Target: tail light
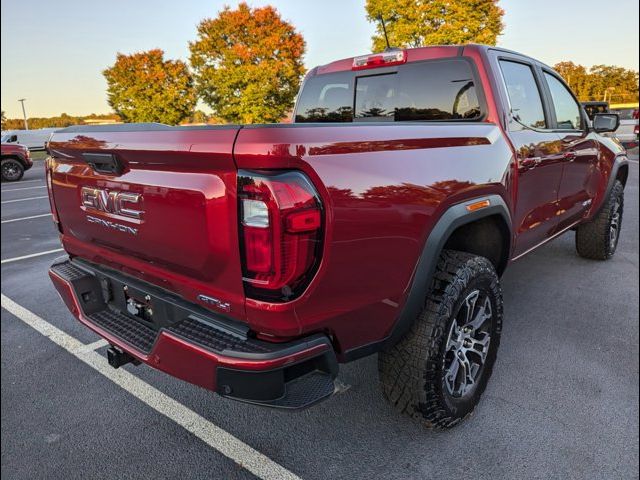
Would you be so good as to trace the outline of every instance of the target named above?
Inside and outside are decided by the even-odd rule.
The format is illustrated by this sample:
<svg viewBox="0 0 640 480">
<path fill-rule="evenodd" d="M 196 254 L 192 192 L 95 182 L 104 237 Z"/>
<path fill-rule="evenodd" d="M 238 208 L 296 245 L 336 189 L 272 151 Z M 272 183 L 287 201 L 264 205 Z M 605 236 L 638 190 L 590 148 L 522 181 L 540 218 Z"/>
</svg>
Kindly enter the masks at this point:
<svg viewBox="0 0 640 480">
<path fill-rule="evenodd" d="M 640 133 L 640 125 L 636 124 L 634 128 L 634 133 L 635 135 L 639 135 Z"/>
<path fill-rule="evenodd" d="M 320 198 L 309 179 L 299 171 L 272 172 L 238 171 L 238 188 L 240 220 L 240 232 L 243 266 L 243 279 L 248 297 L 269 301 L 288 301 L 299 295 L 309 283 L 319 264 L 322 242 L 323 212 Z"/>
<path fill-rule="evenodd" d="M 396 65 L 405 63 L 407 60 L 406 50 L 395 49 L 395 50 L 386 51 L 382 53 L 362 56 L 353 58 L 352 70 L 357 70 L 380 67 Z"/>
</svg>

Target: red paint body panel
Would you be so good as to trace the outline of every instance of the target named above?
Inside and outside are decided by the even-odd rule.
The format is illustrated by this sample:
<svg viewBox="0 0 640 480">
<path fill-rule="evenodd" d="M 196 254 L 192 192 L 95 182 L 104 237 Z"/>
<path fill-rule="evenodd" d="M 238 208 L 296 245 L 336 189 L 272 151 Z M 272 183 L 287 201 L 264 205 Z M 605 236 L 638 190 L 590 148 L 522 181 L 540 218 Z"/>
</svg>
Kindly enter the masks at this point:
<svg viewBox="0 0 640 480">
<path fill-rule="evenodd" d="M 510 121 L 505 90 L 496 65 L 500 53 L 484 46 L 408 49 L 408 62 L 463 55 L 473 62 L 484 100 L 483 120 L 474 122 L 412 123 L 291 124 L 194 129 L 142 130 L 128 132 L 101 130 L 89 133 L 57 132 L 50 143 L 53 196 L 60 220 L 63 244 L 68 253 L 139 278 L 169 290 L 196 304 L 200 293 L 229 303 L 228 316 L 247 324 L 253 332 L 276 341 L 323 331 L 331 337 L 338 354 L 386 339 L 396 323 L 405 303 L 425 241 L 444 212 L 455 204 L 488 195 L 499 195 L 505 202 L 512 225 L 507 262 L 527 252 L 569 227 L 591 216 L 602 203 L 615 160 L 623 151 L 615 142 L 594 133 L 572 134 L 524 129 Z M 315 275 L 300 297 L 279 304 L 245 296 L 240 252 L 237 174 L 238 170 L 300 170 L 316 188 L 324 207 L 322 255 Z M 101 224 L 88 223 L 80 192 L 84 186 L 142 195 L 144 215 L 138 222 L 125 221 L 139 229 L 137 236 L 103 228 Z M 176 355 L 171 367 L 150 358 L 144 360 L 172 374 L 203 385 L 202 372 L 210 372 L 214 361 L 195 348 L 165 334 L 157 343 L 164 357 Z M 125 166 L 122 175 L 97 174 L 81 155 L 85 153 L 115 153 Z M 309 75 L 352 70 L 353 59 L 344 59 L 310 71 Z M 107 213 L 90 213 L 110 221 L 126 222 Z M 78 307 L 62 295 L 72 311 Z"/>
<path fill-rule="evenodd" d="M 509 147 L 495 125 L 478 123 L 465 125 L 466 137 L 460 137 L 460 127 L 456 125 L 413 125 L 309 126 L 302 124 L 282 128 L 266 126 L 240 130 L 234 152 L 238 167 L 244 169 L 266 169 L 293 168 L 305 172 L 318 187 L 327 209 L 327 228 L 321 265 L 314 281 L 300 298 L 265 311 L 261 303 L 247 301 L 247 320 L 253 327 L 265 329 L 288 318 L 299 321 L 301 332 L 328 331 L 339 341 L 340 349 L 345 350 L 383 338 L 388 334 L 401 308 L 427 234 L 441 213 L 449 206 L 470 197 L 493 193 L 507 197 L 507 180 L 511 156 Z"/>
<path fill-rule="evenodd" d="M 90 135 L 56 135 L 49 147 L 56 159 L 51 168 L 54 197 L 63 231 L 62 242 L 68 253 L 130 274 L 177 293 L 190 301 L 197 302 L 199 293 L 229 302 L 232 314 L 239 319 L 244 319 L 244 300 L 238 246 L 236 184 L 236 169 L 231 152 L 237 129 L 223 128 L 212 130 L 97 133 Z M 81 187 L 95 187 L 107 190 L 116 187 L 118 191 L 142 195 L 144 215 L 138 220 L 132 220 L 101 212 L 89 211 L 81 205 Z M 116 177 L 97 173 L 82 159 L 82 153 L 106 151 L 115 152 L 124 164 L 124 173 Z M 138 228 L 137 235 L 106 229 L 103 225 L 86 222 L 87 215 Z"/>
</svg>

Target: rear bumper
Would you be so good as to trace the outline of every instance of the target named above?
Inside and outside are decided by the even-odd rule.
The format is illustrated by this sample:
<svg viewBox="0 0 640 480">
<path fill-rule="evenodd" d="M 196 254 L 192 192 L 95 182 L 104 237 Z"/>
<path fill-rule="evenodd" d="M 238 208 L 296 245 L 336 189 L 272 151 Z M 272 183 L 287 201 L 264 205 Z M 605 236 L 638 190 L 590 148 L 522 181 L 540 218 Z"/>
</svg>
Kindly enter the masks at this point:
<svg viewBox="0 0 640 480">
<path fill-rule="evenodd" d="M 254 339 L 244 325 L 229 319 L 215 316 L 212 312 L 191 304 L 161 289 L 121 273 L 79 260 L 60 257 L 50 268 L 49 275 L 66 305 L 77 319 L 113 345 L 140 361 L 176 377 L 234 399 L 268 406 L 284 408 L 302 408 L 329 397 L 334 391 L 334 380 L 338 368 L 334 351 L 328 337 L 320 334 L 291 342 L 275 344 Z M 126 302 L 143 298 L 152 314 L 151 320 L 140 318 L 126 311 Z"/>
</svg>

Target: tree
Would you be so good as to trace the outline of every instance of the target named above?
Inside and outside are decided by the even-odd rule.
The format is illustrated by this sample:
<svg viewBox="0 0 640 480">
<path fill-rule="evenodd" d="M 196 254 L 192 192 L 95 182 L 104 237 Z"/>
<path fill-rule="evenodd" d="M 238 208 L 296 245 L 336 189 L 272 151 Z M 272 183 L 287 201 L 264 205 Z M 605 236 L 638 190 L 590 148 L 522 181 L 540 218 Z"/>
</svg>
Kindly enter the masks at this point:
<svg viewBox="0 0 640 480">
<path fill-rule="evenodd" d="M 160 48 L 130 55 L 118 54 L 115 64 L 102 72 L 108 83 L 108 103 L 125 122 L 157 122 L 169 124 L 176 124 L 191 115 L 198 100 L 193 79 L 186 64 L 179 60 L 164 60 L 164 53 Z"/>
<path fill-rule="evenodd" d="M 305 49 L 304 39 L 291 24 L 282 20 L 277 10 L 270 6 L 251 8 L 245 3 L 241 3 L 235 11 L 226 6 L 216 18 L 203 20 L 199 25 L 197 39 L 189 45 L 191 54 L 190 59 L 201 98 L 214 111 L 214 115 L 231 122 L 251 123 L 280 121 L 292 107 L 304 70 L 302 59 Z"/>
<path fill-rule="evenodd" d="M 195 124 L 206 124 L 209 118 L 207 114 L 201 110 L 196 110 L 193 114 L 190 119 L 190 123 Z"/>
<path fill-rule="evenodd" d="M 7 120 L 4 110 L 2 110 L 1 113 L 1 130 L 6 130 L 6 126 Z"/>
<path fill-rule="evenodd" d="M 638 72 L 626 69 L 622 67 L 603 65 L 593 65 L 590 70 L 590 75 L 592 78 L 593 90 L 590 94 L 599 96 L 601 100 L 606 97 L 610 103 L 620 103 L 638 101 Z"/>
<path fill-rule="evenodd" d="M 596 65 L 588 69 L 581 65 L 577 65 L 572 62 L 566 61 L 557 64 L 553 67 L 565 80 L 576 95 L 582 101 L 594 100 L 599 101 L 608 100 L 612 103 L 638 102 L 638 87 L 639 81 L 638 72 L 621 67 L 602 65 Z"/>
<path fill-rule="evenodd" d="M 100 120 L 113 121 L 120 122 L 121 120 L 115 113 L 105 114 L 91 114 L 87 116 L 73 116 L 63 113 L 59 116 L 53 117 L 28 117 L 28 123 L 31 129 L 49 128 L 54 127 L 62 128 L 74 125 L 79 125 L 87 123 L 85 120 L 93 121 Z M 14 119 L 5 119 L 5 123 L 2 130 L 20 130 L 24 129 L 24 121 L 21 117 Z"/>
<path fill-rule="evenodd" d="M 581 99 L 589 97 L 591 87 L 589 75 L 587 70 L 588 69 L 581 65 L 577 65 L 570 61 L 564 61 L 555 65 L 554 68 L 565 80 L 577 97 Z"/>
<path fill-rule="evenodd" d="M 472 42 L 495 45 L 504 27 L 502 20 L 504 12 L 498 5 L 498 0 L 366 0 L 367 20 L 376 23 L 376 33 L 372 38 L 374 52 L 382 51 L 386 46 L 383 29 L 379 19 L 383 17 L 391 46 L 408 48 L 432 45 L 463 44 Z"/>
</svg>

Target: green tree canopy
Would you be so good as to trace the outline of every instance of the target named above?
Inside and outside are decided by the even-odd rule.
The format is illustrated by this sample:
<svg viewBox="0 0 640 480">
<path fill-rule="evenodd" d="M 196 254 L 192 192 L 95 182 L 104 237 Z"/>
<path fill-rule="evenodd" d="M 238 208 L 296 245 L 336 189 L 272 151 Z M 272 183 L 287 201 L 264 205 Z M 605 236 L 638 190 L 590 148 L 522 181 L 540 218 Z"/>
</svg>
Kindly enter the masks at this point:
<svg viewBox="0 0 640 480">
<path fill-rule="evenodd" d="M 366 0 L 366 10 L 368 20 L 376 23 L 376 33 L 372 38 L 374 52 L 382 51 L 386 46 L 382 26 L 379 20 L 381 16 L 384 20 L 391 46 L 409 48 L 433 45 L 463 44 L 472 42 L 495 45 L 504 27 L 502 20 L 504 12 L 498 5 L 498 0 Z"/>
<path fill-rule="evenodd" d="M 302 59 L 305 49 L 304 39 L 291 24 L 282 20 L 277 10 L 273 7 L 251 8 L 245 3 L 241 3 L 235 11 L 226 6 L 216 18 L 203 20 L 198 27 L 198 38 L 190 44 L 190 59 L 201 98 L 211 107 L 215 115 L 228 121 L 245 123 L 276 122 L 282 119 L 292 107 L 304 70 Z"/>
<path fill-rule="evenodd" d="M 118 54 L 115 64 L 103 72 L 108 84 L 108 103 L 125 122 L 159 122 L 173 125 L 190 116 L 195 108 L 197 96 L 193 80 L 186 64 L 179 60 L 164 60 L 164 53 L 160 48 L 130 55 Z"/>
<path fill-rule="evenodd" d="M 53 117 L 28 117 L 29 129 L 51 128 L 54 127 L 62 128 L 74 125 L 80 125 L 88 123 L 87 121 L 95 121 L 100 120 L 121 122 L 121 120 L 117 115 L 112 113 L 108 114 L 91 114 L 87 116 L 73 116 L 63 112 L 61 115 Z M 2 130 L 20 130 L 24 129 L 24 122 L 23 118 L 11 118 L 5 120 Z"/>
<path fill-rule="evenodd" d="M 209 121 L 209 117 L 206 113 L 201 110 L 195 110 L 191 116 L 191 117 L 187 119 L 187 122 L 191 124 L 205 124 Z"/>
<path fill-rule="evenodd" d="M 569 61 L 564 61 L 555 65 L 554 69 L 563 77 L 570 87 L 581 101 L 602 101 L 606 99 L 611 103 L 625 103 L 638 101 L 639 76 L 637 71 L 631 70 L 616 66 L 597 65 L 587 68 Z"/>
</svg>

